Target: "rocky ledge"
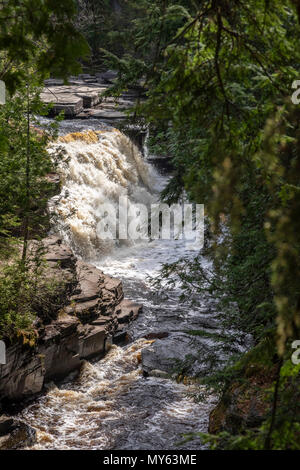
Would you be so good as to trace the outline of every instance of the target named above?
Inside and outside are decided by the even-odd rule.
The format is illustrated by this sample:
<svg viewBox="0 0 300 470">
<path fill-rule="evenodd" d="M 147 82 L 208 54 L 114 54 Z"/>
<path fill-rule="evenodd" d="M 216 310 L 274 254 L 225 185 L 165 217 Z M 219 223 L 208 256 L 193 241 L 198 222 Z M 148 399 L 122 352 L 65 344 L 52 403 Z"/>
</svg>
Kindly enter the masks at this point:
<svg viewBox="0 0 300 470">
<path fill-rule="evenodd" d="M 136 99 L 142 95 L 143 91 L 142 86 L 131 88 L 121 96 L 117 98 L 113 97 L 106 97 L 102 94 L 112 86 L 118 74 L 112 70 L 107 72 L 94 75 L 82 74 L 77 77 L 70 77 L 66 85 L 63 80 L 51 79 L 45 81 L 45 87 L 42 91 L 41 95 L 41 100 L 46 104 L 52 104 L 50 115 L 56 115 L 63 111 L 66 118 L 74 118 L 83 119 L 94 118 L 109 123 L 113 123 L 124 120 L 127 116 L 127 112 L 132 108 Z"/>
<path fill-rule="evenodd" d="M 77 259 L 69 247 L 64 245 L 59 237 L 53 236 L 43 240 L 44 255 L 47 264 L 44 276 L 48 279 L 55 279 L 60 289 L 57 294 L 59 298 L 57 303 L 61 306 L 55 313 L 50 315 L 48 309 L 41 309 L 41 314 L 36 322 L 38 338 L 34 347 L 21 344 L 14 344 L 8 347 L 6 353 L 6 364 L 0 366 L 0 399 L 2 403 L 19 401 L 32 396 L 41 392 L 46 384 L 51 381 L 61 380 L 71 372 L 80 368 L 83 360 L 103 355 L 109 347 L 115 335 L 119 335 L 125 329 L 127 324 L 138 316 L 142 307 L 124 298 L 121 281 L 111 278 L 93 266 Z"/>
</svg>

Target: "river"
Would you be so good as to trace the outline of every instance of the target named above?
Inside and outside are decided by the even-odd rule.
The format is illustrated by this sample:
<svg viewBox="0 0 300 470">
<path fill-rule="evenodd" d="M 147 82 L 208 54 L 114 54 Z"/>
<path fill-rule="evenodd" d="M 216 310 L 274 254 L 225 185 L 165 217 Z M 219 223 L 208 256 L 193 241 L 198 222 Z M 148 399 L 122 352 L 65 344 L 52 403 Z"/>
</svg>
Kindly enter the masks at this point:
<svg viewBox="0 0 300 470">
<path fill-rule="evenodd" d="M 182 360 L 182 349 L 194 352 L 196 360 L 190 370 L 198 374 L 203 365 L 207 367 L 204 353 L 215 349 L 215 341 L 210 338 L 210 333 L 218 332 L 215 306 L 211 299 L 202 298 L 200 304 L 193 307 L 179 302 L 180 288 L 175 288 L 162 294 L 155 291 L 148 278 L 158 274 L 163 262 L 173 262 L 180 258 L 195 256 L 195 251 L 182 240 L 158 240 L 119 244 L 114 242 L 101 244 L 94 236 L 97 219 L 97 203 L 108 201 L 116 205 L 117 198 L 126 191 L 132 202 L 142 202 L 154 200 L 169 178 L 148 162 L 136 149 L 134 157 L 126 136 L 114 130 L 106 130 L 105 125 L 97 143 L 80 137 L 63 141 L 55 146 L 62 145 L 69 161 L 61 167 L 63 187 L 61 194 L 52 201 L 51 211 L 56 215 L 56 228 L 73 248 L 76 254 L 92 262 L 107 274 L 123 280 L 125 296 L 143 305 L 143 312 L 129 327 L 127 344 L 122 346 L 114 345 L 103 359 L 84 363 L 79 375 L 73 374 L 60 384 L 48 384 L 49 391 L 24 409 L 18 417 L 38 430 L 38 442 L 32 449 L 146 449 L 150 450 L 175 449 L 203 449 L 199 436 L 183 443 L 183 436 L 192 433 L 207 432 L 209 415 L 217 400 L 213 395 L 195 402 L 195 397 L 203 390 L 198 384 L 188 380 L 178 383 L 175 378 L 143 377 L 141 362 L 142 350 L 154 346 L 153 342 L 144 338 L 145 334 L 153 332 L 168 332 L 168 338 L 157 340 L 171 354 L 177 351 Z M 61 135 L 76 131 L 99 130 L 99 121 L 62 121 L 60 131 Z M 201 328 L 207 333 L 206 337 L 194 337 L 188 334 L 188 330 Z M 203 264 L 209 268 L 210 262 L 203 256 Z"/>
</svg>

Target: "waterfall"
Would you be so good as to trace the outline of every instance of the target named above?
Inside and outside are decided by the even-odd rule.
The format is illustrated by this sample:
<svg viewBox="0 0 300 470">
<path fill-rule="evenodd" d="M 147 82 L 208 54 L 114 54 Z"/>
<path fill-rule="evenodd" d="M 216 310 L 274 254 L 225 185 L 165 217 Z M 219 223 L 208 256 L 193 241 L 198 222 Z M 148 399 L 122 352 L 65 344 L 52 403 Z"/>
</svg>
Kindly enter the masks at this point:
<svg viewBox="0 0 300 470">
<path fill-rule="evenodd" d="M 50 208 L 53 224 L 57 230 L 72 247 L 77 254 L 91 260 L 99 258 L 99 254 L 106 254 L 114 249 L 117 243 L 127 245 L 134 242 L 127 240 L 104 240 L 97 235 L 97 225 L 101 219 L 100 206 L 105 203 L 112 204 L 118 212 L 119 198 L 127 195 L 128 206 L 141 202 L 147 206 L 155 200 L 149 188 L 153 187 L 153 171 L 143 158 L 140 152 L 127 136 L 116 129 L 101 131 L 88 131 L 72 133 L 59 138 L 56 142 L 51 144 L 48 151 L 53 155 L 63 155 L 58 167 L 61 180 L 61 193 L 50 200 Z"/>
<path fill-rule="evenodd" d="M 76 254 L 90 260 L 106 274 L 122 280 L 125 296 L 143 306 L 143 312 L 128 328 L 128 334 L 132 341 L 123 347 L 114 345 L 106 356 L 101 361 L 84 364 L 78 376 L 50 389 L 48 393 L 40 397 L 21 412 L 20 418 L 37 429 L 38 442 L 33 449 L 116 449 L 123 450 L 154 449 L 195 450 L 202 446 L 198 438 L 178 445 L 181 435 L 207 431 L 209 415 L 215 403 L 215 397 L 208 397 L 207 401 L 194 402 L 193 396 L 205 391 L 192 381 L 177 382 L 156 374 L 145 379 L 142 372 L 142 356 L 144 350 L 150 348 L 158 362 L 153 369 L 163 369 L 166 363 L 173 367 L 172 361 L 184 361 L 184 368 L 192 356 L 196 358 L 186 375 L 195 375 L 210 367 L 210 358 L 219 346 L 209 337 L 218 333 L 214 302 L 201 295 L 199 299 L 199 306 L 180 302 L 181 290 L 175 285 L 158 296 L 149 279 L 158 276 L 162 263 L 171 263 L 183 257 L 187 259 L 195 256 L 183 239 L 153 239 L 145 241 L 129 241 L 104 240 L 97 237 L 97 225 L 101 216 L 99 206 L 107 202 L 118 208 L 120 196 L 128 195 L 128 204 L 133 207 L 138 203 L 143 203 L 147 206 L 157 203 L 158 192 L 166 186 L 167 176 L 158 174 L 144 161 L 140 152 L 124 134 L 114 130 L 76 132 L 61 137 L 48 148 L 54 158 L 61 158 L 58 169 L 61 181 L 61 191 L 50 203 L 53 226 L 72 247 Z M 154 342 L 144 337 L 156 332 L 168 332 L 168 336 Z M 208 331 L 209 336 L 191 336 L 189 331 L 203 331 Z M 121 242 L 126 245 L 123 249 L 116 249 Z M 205 267 L 210 266 L 204 258 Z"/>
</svg>

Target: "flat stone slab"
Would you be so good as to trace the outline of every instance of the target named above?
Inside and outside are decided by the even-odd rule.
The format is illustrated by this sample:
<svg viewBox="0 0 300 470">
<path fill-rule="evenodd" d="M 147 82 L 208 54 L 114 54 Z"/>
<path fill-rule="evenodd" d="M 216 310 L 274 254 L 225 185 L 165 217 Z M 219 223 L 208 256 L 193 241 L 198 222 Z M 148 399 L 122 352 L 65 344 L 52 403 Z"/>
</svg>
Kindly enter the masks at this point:
<svg viewBox="0 0 300 470">
<path fill-rule="evenodd" d="M 111 121 L 124 119 L 127 117 L 126 114 L 120 111 L 114 111 L 110 109 L 100 108 L 102 109 L 91 109 L 87 111 L 89 112 L 84 112 L 77 115 L 78 118 L 98 118 L 98 119 Z"/>
<path fill-rule="evenodd" d="M 44 82 L 46 86 L 59 86 L 64 84 L 64 83 L 63 79 L 46 79 L 48 80 L 44 80 L 46 81 Z"/>
<path fill-rule="evenodd" d="M 42 91 L 42 95 L 49 95 L 53 97 L 57 96 L 58 97 L 62 95 L 70 94 L 74 95 L 83 94 L 89 95 L 91 94 L 100 93 L 104 92 L 107 88 L 107 86 L 103 86 L 99 84 L 95 83 L 88 84 L 81 81 L 79 81 L 74 84 L 45 87 Z"/>
<path fill-rule="evenodd" d="M 68 84 L 64 84 L 62 79 L 50 79 L 45 81 L 45 87 L 42 91 L 40 97 L 45 104 L 53 104 L 49 115 L 56 115 L 63 111 L 66 118 L 78 118 L 83 119 L 90 118 L 94 118 L 106 121 L 112 121 L 126 119 L 126 114 L 122 111 L 130 109 L 133 106 L 136 96 L 131 94 L 122 96 L 118 98 L 108 97 L 103 97 L 103 93 L 112 85 L 105 83 L 99 83 L 99 77 L 94 76 L 87 74 L 82 74 L 77 77 L 70 77 Z"/>
<path fill-rule="evenodd" d="M 80 113 L 85 108 L 93 107 L 100 103 L 100 94 L 107 88 L 98 84 L 88 84 L 84 82 L 79 82 L 78 84 L 70 85 L 62 85 L 47 87 L 44 88 L 40 96 L 42 101 L 47 104 L 53 104 L 53 107 L 51 111 L 53 115 L 59 114 L 59 112 L 64 111 L 67 117 L 73 117 Z"/>
<path fill-rule="evenodd" d="M 63 111 L 64 111 L 66 117 L 74 117 L 83 110 L 83 98 L 70 93 L 62 93 L 60 94 L 48 91 L 48 92 L 43 91 L 40 96 L 41 100 L 46 104 L 53 104 L 50 114 L 56 115 Z"/>
</svg>

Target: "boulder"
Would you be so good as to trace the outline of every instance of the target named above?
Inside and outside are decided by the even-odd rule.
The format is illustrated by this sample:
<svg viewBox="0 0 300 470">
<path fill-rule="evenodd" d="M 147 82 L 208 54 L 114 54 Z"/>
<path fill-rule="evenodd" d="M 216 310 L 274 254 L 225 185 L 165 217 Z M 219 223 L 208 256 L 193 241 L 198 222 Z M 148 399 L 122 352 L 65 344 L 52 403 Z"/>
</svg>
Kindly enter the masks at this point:
<svg viewBox="0 0 300 470">
<path fill-rule="evenodd" d="M 118 305 L 115 310 L 115 313 L 117 317 L 119 323 L 124 324 L 122 323 L 127 323 L 137 318 L 142 308 L 141 306 L 127 299 L 123 299 Z"/>
<path fill-rule="evenodd" d="M 11 450 L 18 449 L 31 446 L 36 443 L 36 430 L 22 421 L 11 418 L 4 417 L 0 417 L 0 450 Z"/>
<path fill-rule="evenodd" d="M 218 355 L 216 349 L 216 345 L 214 341 L 210 339 L 201 337 L 193 337 L 187 333 L 179 331 L 172 331 L 167 336 L 163 335 L 161 339 L 157 339 L 150 345 L 142 350 L 142 365 L 143 371 L 148 375 L 151 370 L 161 370 L 169 374 L 179 371 L 192 376 L 199 375 L 203 375 L 209 372 L 211 367 L 209 356 L 213 354 L 213 361 Z M 146 337 L 151 338 L 151 333 Z M 158 336 L 154 332 L 153 337 Z M 214 362 L 214 367 L 218 366 Z"/>
<path fill-rule="evenodd" d="M 170 373 L 175 369 L 177 360 L 183 360 L 187 354 L 191 351 L 190 340 L 186 335 L 181 334 L 175 336 L 172 334 L 165 339 L 158 339 L 150 345 L 142 350 L 142 365 L 143 371 L 149 374 L 150 371 L 155 370 L 159 370 Z"/>
<path fill-rule="evenodd" d="M 63 111 L 65 115 L 65 117 L 72 118 L 79 114 L 83 109 L 83 98 L 75 95 L 71 93 L 66 93 L 59 95 L 54 92 L 55 91 L 50 92 L 44 91 L 40 96 L 41 100 L 46 104 L 52 104 L 52 109 L 51 107 L 50 115 L 57 115 Z"/>
</svg>

